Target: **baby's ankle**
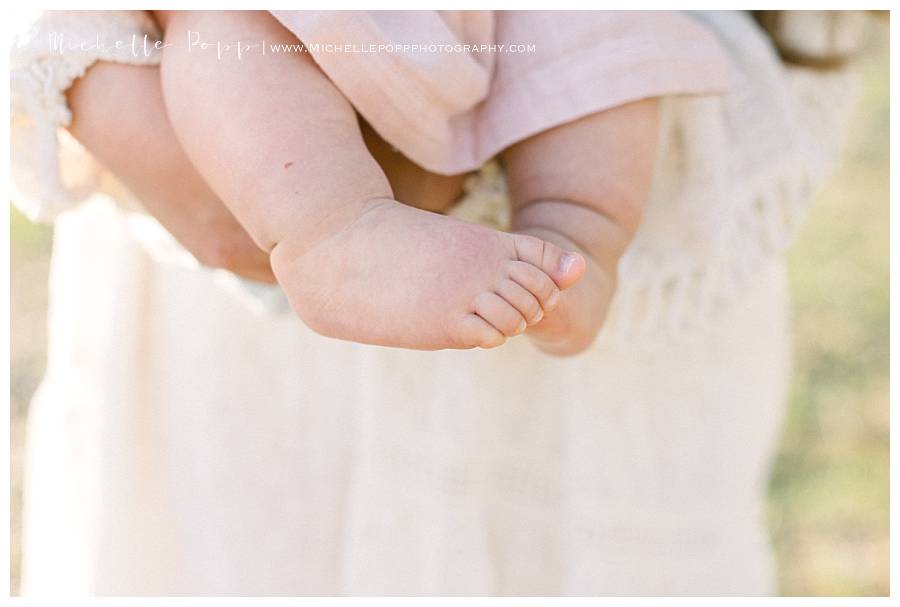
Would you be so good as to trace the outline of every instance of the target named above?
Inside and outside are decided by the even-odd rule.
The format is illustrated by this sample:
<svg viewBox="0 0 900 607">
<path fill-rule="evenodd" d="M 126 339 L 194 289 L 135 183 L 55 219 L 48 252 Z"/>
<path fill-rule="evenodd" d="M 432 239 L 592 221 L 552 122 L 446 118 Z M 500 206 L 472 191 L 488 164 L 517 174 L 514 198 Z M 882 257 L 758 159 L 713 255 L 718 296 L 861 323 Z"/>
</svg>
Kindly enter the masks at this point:
<svg viewBox="0 0 900 607">
<path fill-rule="evenodd" d="M 260 234 L 262 248 L 272 254 L 276 248 L 284 249 L 289 248 L 293 257 L 300 257 L 323 241 L 346 229 L 367 215 L 390 206 L 402 204 L 393 199 L 385 197 L 372 197 L 358 202 L 348 203 L 329 209 L 320 209 L 316 211 L 309 209 L 274 225 Z"/>
</svg>

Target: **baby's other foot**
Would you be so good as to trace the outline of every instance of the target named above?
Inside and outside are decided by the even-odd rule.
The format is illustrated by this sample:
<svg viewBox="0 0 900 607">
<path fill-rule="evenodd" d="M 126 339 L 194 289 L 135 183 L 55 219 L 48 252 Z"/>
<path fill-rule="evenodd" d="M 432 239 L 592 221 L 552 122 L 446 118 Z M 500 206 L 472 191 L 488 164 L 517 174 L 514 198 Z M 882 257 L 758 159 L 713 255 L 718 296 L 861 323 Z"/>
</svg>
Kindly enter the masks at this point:
<svg viewBox="0 0 900 607">
<path fill-rule="evenodd" d="M 272 250 L 272 267 L 298 315 L 312 330 L 327 336 L 376 345 L 424 349 L 495 347 L 547 316 L 561 300 L 560 292 L 576 284 L 584 270 L 585 258 L 534 236 L 504 233 L 464 221 L 416 209 L 386 198 L 368 202 L 358 216 L 343 228 L 311 245 L 286 237 Z"/>
</svg>

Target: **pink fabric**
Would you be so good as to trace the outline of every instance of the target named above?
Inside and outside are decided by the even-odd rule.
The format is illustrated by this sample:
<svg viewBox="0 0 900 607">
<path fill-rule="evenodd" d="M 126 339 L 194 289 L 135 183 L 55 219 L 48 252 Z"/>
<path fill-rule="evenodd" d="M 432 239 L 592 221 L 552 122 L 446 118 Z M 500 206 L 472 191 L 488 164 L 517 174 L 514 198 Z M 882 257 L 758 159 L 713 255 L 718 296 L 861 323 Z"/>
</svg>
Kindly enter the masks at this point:
<svg viewBox="0 0 900 607">
<path fill-rule="evenodd" d="M 727 58 L 713 34 L 683 13 L 658 11 L 273 11 L 274 16 L 303 42 L 316 62 L 378 133 L 417 164 L 436 173 L 455 174 L 477 169 L 506 147 L 531 135 L 590 114 L 642 98 L 675 94 L 714 94 L 727 88 Z M 420 52 L 396 47 L 403 44 L 440 45 L 483 44 L 535 46 L 534 52 Z M 378 45 L 395 45 L 394 52 L 378 51 Z M 377 52 L 346 52 L 346 48 L 373 50 Z"/>
</svg>

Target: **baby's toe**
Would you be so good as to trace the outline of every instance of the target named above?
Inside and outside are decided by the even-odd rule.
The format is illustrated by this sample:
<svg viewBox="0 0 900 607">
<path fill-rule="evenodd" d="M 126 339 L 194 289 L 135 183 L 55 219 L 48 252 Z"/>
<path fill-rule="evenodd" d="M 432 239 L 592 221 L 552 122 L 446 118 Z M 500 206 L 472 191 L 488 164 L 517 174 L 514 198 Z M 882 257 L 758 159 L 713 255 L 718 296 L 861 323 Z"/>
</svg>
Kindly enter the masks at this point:
<svg viewBox="0 0 900 607">
<path fill-rule="evenodd" d="M 536 266 L 523 261 L 509 262 L 508 271 L 509 278 L 529 292 L 537 299 L 544 313 L 550 312 L 558 305 L 560 298 L 560 290 L 550 276 Z"/>
<path fill-rule="evenodd" d="M 507 278 L 502 280 L 497 286 L 496 293 L 519 312 L 529 325 L 535 324 L 541 320 L 544 313 L 540 303 L 536 297 L 529 291 L 519 284 L 511 279 Z"/>
<path fill-rule="evenodd" d="M 513 234 L 518 259 L 536 266 L 549 275 L 560 289 L 566 289 L 573 285 L 581 276 L 585 267 L 585 259 L 576 252 L 566 251 L 554 244 L 531 235 Z"/>
<path fill-rule="evenodd" d="M 491 324 L 479 316 L 474 314 L 468 314 L 463 319 L 460 326 L 459 338 L 459 342 L 463 348 L 471 348 L 476 347 L 488 349 L 500 346 L 506 341 L 506 337 Z"/>
<path fill-rule="evenodd" d="M 527 325 L 525 318 L 510 304 L 496 293 L 492 292 L 482 292 L 475 298 L 474 305 L 476 314 L 488 322 L 504 335 L 508 337 L 514 336 L 523 332 Z"/>
</svg>

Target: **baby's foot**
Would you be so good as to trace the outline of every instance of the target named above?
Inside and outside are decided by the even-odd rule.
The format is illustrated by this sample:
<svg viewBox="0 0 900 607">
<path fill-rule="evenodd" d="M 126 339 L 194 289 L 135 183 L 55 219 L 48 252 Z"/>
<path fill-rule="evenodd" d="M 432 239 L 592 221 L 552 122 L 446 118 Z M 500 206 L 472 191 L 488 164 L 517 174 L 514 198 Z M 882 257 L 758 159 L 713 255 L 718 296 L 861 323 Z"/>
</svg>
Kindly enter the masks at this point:
<svg viewBox="0 0 900 607">
<path fill-rule="evenodd" d="M 527 333 L 537 347 L 550 354 L 564 356 L 576 354 L 588 348 L 594 341 L 605 319 L 615 288 L 615 273 L 604 267 L 588 254 L 583 255 L 586 264 L 584 274 L 580 281 L 570 289 L 562 293 L 559 305 L 539 323 L 529 327 Z"/>
<path fill-rule="evenodd" d="M 312 329 L 326 336 L 371 344 L 420 349 L 496 347 L 540 320 L 560 303 L 560 292 L 576 283 L 584 270 L 584 258 L 533 236 L 506 233 L 410 207 L 392 200 L 372 200 L 348 226 L 308 247 L 298 238 L 282 239 L 271 253 L 272 268 L 299 316 Z"/>
</svg>

